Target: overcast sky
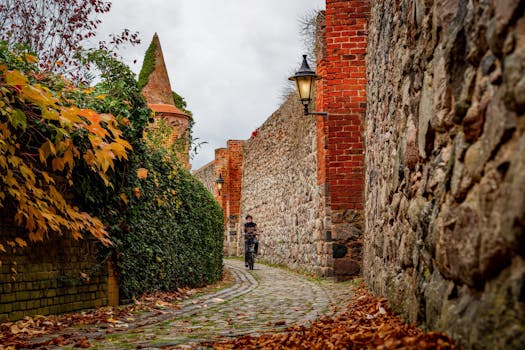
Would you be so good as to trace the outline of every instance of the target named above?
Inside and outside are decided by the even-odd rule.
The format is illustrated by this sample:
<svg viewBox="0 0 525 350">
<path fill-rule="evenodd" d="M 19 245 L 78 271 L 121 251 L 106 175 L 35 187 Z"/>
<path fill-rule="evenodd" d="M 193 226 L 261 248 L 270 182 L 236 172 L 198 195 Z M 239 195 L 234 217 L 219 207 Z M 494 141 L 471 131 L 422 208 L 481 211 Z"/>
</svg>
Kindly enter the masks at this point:
<svg viewBox="0 0 525 350">
<path fill-rule="evenodd" d="M 173 90 L 185 98 L 195 120 L 194 137 L 207 143 L 200 148 L 199 153 L 192 161 L 192 171 L 197 169 L 213 159 L 215 149 L 226 145 L 228 139 L 248 139 L 253 131 L 264 122 L 279 105 L 289 74 L 299 67 L 301 55 L 305 50 L 300 31 L 300 20 L 315 10 L 324 9 L 324 0 L 113 0 L 112 11 L 103 16 L 99 32 L 101 37 L 127 28 L 133 31 L 139 31 L 142 43 L 138 46 L 119 51 L 136 74 L 140 71 L 144 54 L 154 33 L 158 33 Z"/>
</svg>

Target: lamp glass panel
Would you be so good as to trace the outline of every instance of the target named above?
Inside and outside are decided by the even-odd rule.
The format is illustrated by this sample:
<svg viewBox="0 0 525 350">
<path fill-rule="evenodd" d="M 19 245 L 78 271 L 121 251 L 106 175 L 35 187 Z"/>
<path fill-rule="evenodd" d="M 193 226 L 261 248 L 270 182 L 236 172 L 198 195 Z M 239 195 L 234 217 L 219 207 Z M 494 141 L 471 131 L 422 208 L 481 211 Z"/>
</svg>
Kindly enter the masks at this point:
<svg viewBox="0 0 525 350">
<path fill-rule="evenodd" d="M 309 76 L 305 76 L 303 77 L 298 77 L 296 80 L 298 90 L 300 97 L 300 99 L 304 101 L 312 99 L 311 98 L 311 94 L 312 84 L 313 78 Z"/>
</svg>

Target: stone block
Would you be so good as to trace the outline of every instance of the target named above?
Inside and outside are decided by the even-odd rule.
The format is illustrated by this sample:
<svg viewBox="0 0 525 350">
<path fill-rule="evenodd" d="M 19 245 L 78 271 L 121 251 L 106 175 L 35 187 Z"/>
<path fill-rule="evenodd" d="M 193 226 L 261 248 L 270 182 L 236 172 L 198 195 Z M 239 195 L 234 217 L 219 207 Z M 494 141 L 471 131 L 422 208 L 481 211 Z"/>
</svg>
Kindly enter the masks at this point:
<svg viewBox="0 0 525 350">
<path fill-rule="evenodd" d="M 332 245 L 331 243 L 333 258 L 336 259 L 340 259 L 346 256 L 348 252 L 348 247 L 347 249 L 346 245 L 338 243 L 333 243 Z"/>
<path fill-rule="evenodd" d="M 480 240 L 478 239 L 479 231 L 471 229 L 474 227 L 481 227 L 482 223 L 481 215 L 477 206 L 473 203 L 465 202 L 457 208 L 444 214 L 437 229 L 438 239 L 436 246 L 436 262 L 440 271 L 444 276 L 454 280 L 460 281 L 470 286 L 474 287 L 479 280 L 479 256 L 478 256 Z"/>
<path fill-rule="evenodd" d="M 360 275 L 361 271 L 361 262 L 350 258 L 344 258 L 340 259 L 334 259 L 334 275 L 339 276 L 337 275 L 350 276 L 356 276 Z"/>
</svg>

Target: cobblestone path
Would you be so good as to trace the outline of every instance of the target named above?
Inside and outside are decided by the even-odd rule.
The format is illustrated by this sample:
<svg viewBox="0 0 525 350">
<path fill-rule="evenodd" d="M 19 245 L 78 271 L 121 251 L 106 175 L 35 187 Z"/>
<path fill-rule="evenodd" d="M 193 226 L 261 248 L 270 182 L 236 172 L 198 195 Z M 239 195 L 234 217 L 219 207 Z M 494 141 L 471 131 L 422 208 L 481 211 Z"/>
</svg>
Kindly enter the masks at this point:
<svg viewBox="0 0 525 350">
<path fill-rule="evenodd" d="M 120 332 L 107 335 L 90 336 L 91 345 L 99 349 L 125 349 L 194 348 L 199 342 L 217 340 L 227 337 L 281 330 L 292 324 L 304 324 L 322 315 L 331 314 L 337 311 L 337 306 L 345 306 L 352 293 L 352 285 L 348 283 L 337 283 L 316 280 L 282 269 L 256 264 L 254 271 L 248 271 L 241 260 L 226 259 L 225 266 L 231 271 L 236 283 L 231 287 L 218 292 L 183 302 L 180 309 L 155 320 L 150 320 L 141 324 L 137 322 L 129 328 Z"/>
</svg>

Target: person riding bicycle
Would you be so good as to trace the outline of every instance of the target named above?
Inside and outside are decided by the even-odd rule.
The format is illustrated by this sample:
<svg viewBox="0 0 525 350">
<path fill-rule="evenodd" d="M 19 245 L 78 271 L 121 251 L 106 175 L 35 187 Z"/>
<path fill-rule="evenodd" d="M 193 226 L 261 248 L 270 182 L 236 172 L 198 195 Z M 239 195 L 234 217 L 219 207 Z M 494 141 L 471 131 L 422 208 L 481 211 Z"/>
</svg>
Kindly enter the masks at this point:
<svg viewBox="0 0 525 350">
<path fill-rule="evenodd" d="M 244 232 L 245 244 L 245 264 L 247 268 L 248 266 L 248 259 L 247 254 L 249 247 L 249 238 L 253 237 L 254 249 L 255 255 L 257 255 L 258 249 L 257 230 L 258 232 L 257 225 L 254 221 L 253 223 L 253 218 L 250 214 L 245 217 L 246 220 L 243 231 Z"/>
</svg>

